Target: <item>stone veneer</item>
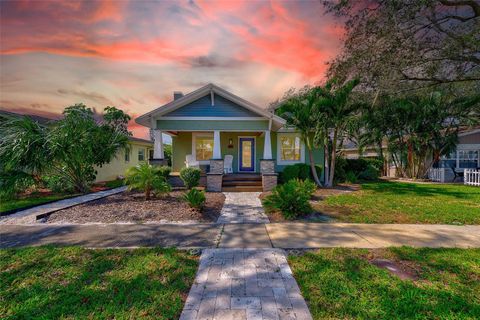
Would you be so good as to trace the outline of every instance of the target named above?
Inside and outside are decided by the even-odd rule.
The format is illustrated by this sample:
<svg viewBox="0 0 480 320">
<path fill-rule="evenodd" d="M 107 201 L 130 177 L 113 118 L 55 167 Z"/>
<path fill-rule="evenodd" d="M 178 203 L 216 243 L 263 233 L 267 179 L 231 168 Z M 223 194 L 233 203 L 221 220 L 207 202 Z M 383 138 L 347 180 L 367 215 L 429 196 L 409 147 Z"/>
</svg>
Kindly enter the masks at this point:
<svg viewBox="0 0 480 320">
<path fill-rule="evenodd" d="M 278 174 L 276 173 L 266 173 L 262 174 L 262 184 L 263 190 L 264 192 L 269 191 L 270 191 L 277 186 Z"/>
<path fill-rule="evenodd" d="M 153 166 L 167 166 L 168 164 L 168 160 L 166 159 L 149 159 L 149 164 L 151 164 Z"/>
<path fill-rule="evenodd" d="M 210 162 L 210 170 L 208 174 L 207 172 L 207 191 L 216 192 L 221 192 L 222 190 L 223 176 L 224 167 L 224 163 L 223 159 L 211 159 Z"/>
<path fill-rule="evenodd" d="M 274 160 L 267 160 L 264 159 L 260 160 L 260 169 L 261 173 L 275 173 L 275 164 Z"/>
</svg>

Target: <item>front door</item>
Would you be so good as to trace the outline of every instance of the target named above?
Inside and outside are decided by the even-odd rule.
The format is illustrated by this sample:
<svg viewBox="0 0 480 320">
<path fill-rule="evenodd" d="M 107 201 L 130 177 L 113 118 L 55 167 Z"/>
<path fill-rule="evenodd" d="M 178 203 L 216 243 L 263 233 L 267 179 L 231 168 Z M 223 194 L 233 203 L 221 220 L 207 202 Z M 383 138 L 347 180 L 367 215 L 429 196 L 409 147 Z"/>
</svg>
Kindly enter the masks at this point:
<svg viewBox="0 0 480 320">
<path fill-rule="evenodd" d="M 239 138 L 239 171 L 244 172 L 252 172 L 256 169 L 254 167 L 255 163 L 254 159 L 255 155 L 255 138 L 246 137 L 244 138 Z"/>
</svg>

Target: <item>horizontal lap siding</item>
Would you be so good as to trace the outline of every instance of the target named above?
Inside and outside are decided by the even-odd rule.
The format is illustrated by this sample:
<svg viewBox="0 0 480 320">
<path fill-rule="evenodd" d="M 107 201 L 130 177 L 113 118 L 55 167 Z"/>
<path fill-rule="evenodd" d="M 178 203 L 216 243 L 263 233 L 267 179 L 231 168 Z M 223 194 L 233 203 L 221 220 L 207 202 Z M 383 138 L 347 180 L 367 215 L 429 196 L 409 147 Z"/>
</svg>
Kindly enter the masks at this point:
<svg viewBox="0 0 480 320">
<path fill-rule="evenodd" d="M 211 105 L 211 99 L 209 94 L 191 103 L 164 115 L 164 117 L 258 117 L 259 115 L 220 96 L 215 95 L 214 100 L 214 106 Z"/>
</svg>

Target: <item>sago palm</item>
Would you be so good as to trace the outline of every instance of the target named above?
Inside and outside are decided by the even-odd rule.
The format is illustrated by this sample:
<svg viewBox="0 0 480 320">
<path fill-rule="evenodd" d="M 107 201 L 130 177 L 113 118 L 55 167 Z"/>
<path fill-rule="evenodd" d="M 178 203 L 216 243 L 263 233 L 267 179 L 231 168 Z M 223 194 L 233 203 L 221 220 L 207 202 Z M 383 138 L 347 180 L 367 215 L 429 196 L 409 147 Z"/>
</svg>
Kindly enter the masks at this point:
<svg viewBox="0 0 480 320">
<path fill-rule="evenodd" d="M 129 168 L 126 173 L 126 182 L 129 190 L 142 190 L 145 194 L 145 199 L 149 200 L 152 192 L 156 194 L 160 194 L 169 192 L 171 190 L 170 186 L 166 180 L 162 175 L 159 168 L 146 163 L 143 163 L 137 166 Z"/>
</svg>

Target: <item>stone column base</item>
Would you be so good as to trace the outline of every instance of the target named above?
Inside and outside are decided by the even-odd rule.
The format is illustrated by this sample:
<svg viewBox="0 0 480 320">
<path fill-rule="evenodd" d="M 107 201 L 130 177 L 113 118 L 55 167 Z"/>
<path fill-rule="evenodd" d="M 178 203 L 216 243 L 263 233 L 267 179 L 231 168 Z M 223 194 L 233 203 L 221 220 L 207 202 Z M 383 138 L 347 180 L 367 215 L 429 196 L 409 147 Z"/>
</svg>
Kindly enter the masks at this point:
<svg viewBox="0 0 480 320">
<path fill-rule="evenodd" d="M 276 173 L 265 173 L 263 174 L 262 175 L 262 187 L 264 192 L 273 190 L 277 185 L 278 178 L 278 174 Z"/>
<path fill-rule="evenodd" d="M 224 160 L 222 159 L 211 159 L 210 162 L 210 168 L 209 173 L 216 174 L 223 174 L 224 170 Z"/>
<path fill-rule="evenodd" d="M 214 192 L 221 192 L 222 190 L 223 177 L 223 173 L 207 173 L 207 191 Z"/>
<path fill-rule="evenodd" d="M 265 159 L 261 159 L 260 162 L 260 172 L 269 174 L 271 173 L 275 173 L 275 160 L 271 159 L 267 160 Z"/>
<path fill-rule="evenodd" d="M 168 160 L 166 159 L 149 159 L 149 164 L 151 164 L 153 166 L 168 166 Z"/>
</svg>

